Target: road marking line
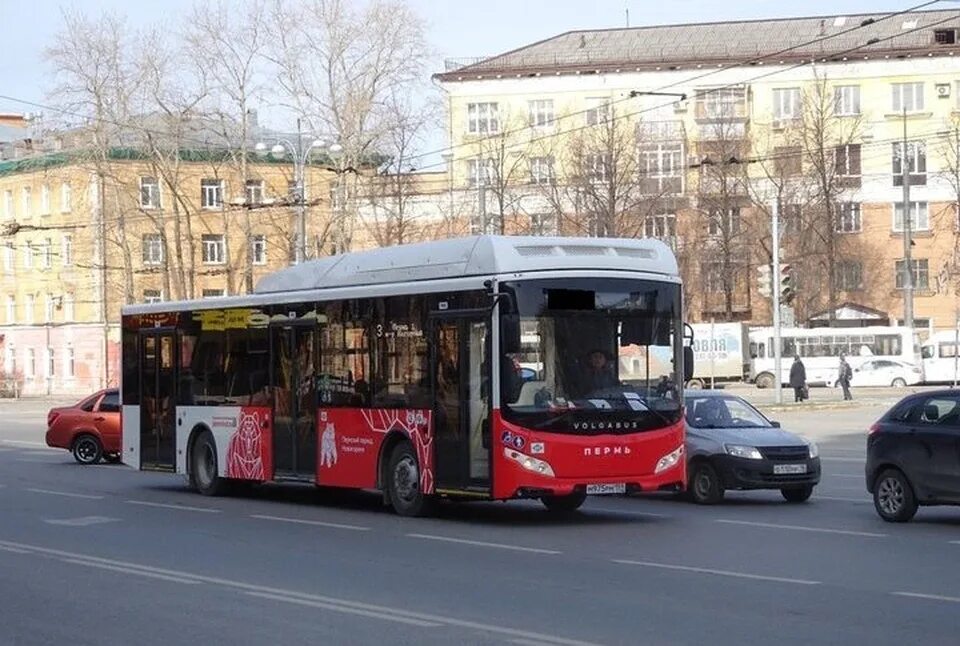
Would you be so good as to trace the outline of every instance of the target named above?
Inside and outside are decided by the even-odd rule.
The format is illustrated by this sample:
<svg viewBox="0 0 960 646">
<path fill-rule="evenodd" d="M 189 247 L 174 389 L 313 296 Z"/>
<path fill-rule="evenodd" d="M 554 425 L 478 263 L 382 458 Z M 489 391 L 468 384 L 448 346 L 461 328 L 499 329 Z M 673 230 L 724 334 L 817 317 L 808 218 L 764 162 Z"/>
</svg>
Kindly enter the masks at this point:
<svg viewBox="0 0 960 646">
<path fill-rule="evenodd" d="M 124 502 L 128 504 L 155 507 L 167 509 L 211 513 L 221 513 L 221 510 L 217 509 L 182 505 L 170 504 L 145 501 L 131 500 L 125 500 Z"/>
<path fill-rule="evenodd" d="M 455 543 L 475 546 L 516 551 L 553 555 L 563 554 L 560 551 L 498 543 L 488 542 L 435 535 L 412 533 L 406 534 L 406 536 L 413 538 Z"/>
<path fill-rule="evenodd" d="M 622 560 L 614 559 L 614 563 L 680 571 L 709 574 L 720 576 L 786 583 L 801 585 L 819 585 L 820 581 L 815 581 L 753 574 L 697 567 L 629 560 Z"/>
<path fill-rule="evenodd" d="M 768 523 L 728 519 L 718 519 L 713 522 L 728 524 L 777 529 L 844 535 L 858 536 L 876 538 L 886 537 L 887 534 L 849 530 L 791 525 Z"/>
<path fill-rule="evenodd" d="M 510 640 L 511 643 L 518 644 L 522 646 L 549 646 L 551 642 L 548 642 L 519 638 Z"/>
<path fill-rule="evenodd" d="M 607 513 L 629 515 L 641 517 L 660 518 L 673 518 L 670 515 L 658 513 L 627 510 L 619 510 L 607 508 L 591 507 L 583 508 L 583 511 L 595 511 Z"/>
<path fill-rule="evenodd" d="M 824 474 L 828 477 L 847 478 L 865 480 L 865 474 L 830 474 Z"/>
<path fill-rule="evenodd" d="M 816 494 L 814 500 L 824 500 L 846 502 L 850 502 L 860 504 L 872 504 L 872 500 L 863 498 L 827 496 Z"/>
<path fill-rule="evenodd" d="M 121 519 L 99 516 L 87 516 L 70 519 L 44 519 L 45 523 L 56 525 L 81 527 L 112 522 L 117 522 Z"/>
<path fill-rule="evenodd" d="M 250 515 L 251 518 L 298 524 L 317 526 L 338 529 L 358 531 L 368 531 L 372 528 L 368 527 L 320 521 L 273 516 L 271 515 Z"/>
<path fill-rule="evenodd" d="M 864 456 L 859 458 L 845 457 L 821 456 L 821 461 L 853 462 L 858 463 L 865 463 L 866 460 Z"/>
<path fill-rule="evenodd" d="M 143 572 L 147 572 L 188 579 L 236 590 L 260 592 L 327 603 L 334 605 L 355 608 L 416 619 L 516 638 L 521 638 L 544 642 L 556 646 L 597 646 L 595 643 L 549 635 L 532 631 L 488 624 L 449 617 L 405 610 L 372 604 L 264 586 L 226 579 L 143 565 L 32 545 L 0 540 L 0 545 L 27 550 L 36 555 L 60 559 L 67 558 L 134 569 Z"/>
<path fill-rule="evenodd" d="M 440 623 L 431 622 L 394 615 L 355 608 L 330 603 L 300 599 L 293 597 L 266 593 L 247 591 L 245 594 L 255 597 L 268 599 L 305 606 L 324 609 L 367 617 L 396 622 L 421 627 L 439 627 L 444 625 Z"/>
<path fill-rule="evenodd" d="M 172 582 L 193 585 L 201 583 L 195 580 L 143 571 L 135 569 L 93 562 L 80 559 L 68 559 L 61 559 L 62 562 L 80 565 L 133 575 L 147 577 Z"/>
<path fill-rule="evenodd" d="M 99 500 L 104 498 L 104 496 L 100 495 L 81 494 L 69 492 L 65 492 L 34 488 L 27 488 L 26 491 L 42 494 L 85 499 Z"/>
<path fill-rule="evenodd" d="M 943 601 L 955 603 L 960 603 L 960 598 L 940 595 L 905 592 L 892 592 L 891 594 L 898 596 L 931 600 Z"/>
<path fill-rule="evenodd" d="M 0 551 L 4 551 L 13 553 L 22 554 L 32 554 L 27 550 L 22 549 L 9 547 L 0 545 Z"/>
<path fill-rule="evenodd" d="M 960 545 L 960 541 L 949 541 L 950 544 Z"/>
</svg>

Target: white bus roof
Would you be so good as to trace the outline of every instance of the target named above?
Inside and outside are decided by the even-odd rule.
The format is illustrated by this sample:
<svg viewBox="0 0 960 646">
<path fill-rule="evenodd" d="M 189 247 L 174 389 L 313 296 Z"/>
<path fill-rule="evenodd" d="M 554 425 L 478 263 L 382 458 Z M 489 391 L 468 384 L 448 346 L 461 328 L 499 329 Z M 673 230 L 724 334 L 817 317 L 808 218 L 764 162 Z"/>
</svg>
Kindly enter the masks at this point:
<svg viewBox="0 0 960 646">
<path fill-rule="evenodd" d="M 656 274 L 676 280 L 679 276 L 676 258 L 664 243 L 651 239 L 622 239 L 501 236 L 477 236 L 465 238 L 434 241 L 352 253 L 311 261 L 275 272 L 262 278 L 253 292 L 260 294 L 353 286 L 521 273 L 554 270 L 615 270 Z"/>
<path fill-rule="evenodd" d="M 905 334 L 910 333 L 911 329 L 901 326 L 897 327 L 887 326 L 867 326 L 863 327 L 826 327 L 804 328 L 782 328 L 781 335 L 792 337 L 811 337 L 834 336 L 838 337 L 889 334 Z M 773 327 L 763 327 L 750 329 L 750 337 L 760 337 L 773 335 Z"/>
</svg>

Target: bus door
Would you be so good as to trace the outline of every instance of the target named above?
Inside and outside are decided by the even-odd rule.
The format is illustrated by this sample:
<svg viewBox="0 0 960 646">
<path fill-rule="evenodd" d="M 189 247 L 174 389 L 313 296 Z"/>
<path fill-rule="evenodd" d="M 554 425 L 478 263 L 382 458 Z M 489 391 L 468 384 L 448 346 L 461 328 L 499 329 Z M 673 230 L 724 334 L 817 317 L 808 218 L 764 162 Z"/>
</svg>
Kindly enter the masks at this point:
<svg viewBox="0 0 960 646">
<path fill-rule="evenodd" d="M 270 389 L 272 393 L 273 423 L 273 452 L 276 479 L 316 480 L 316 438 L 318 345 L 320 341 L 316 321 L 305 321 L 274 324 L 270 326 Z"/>
<path fill-rule="evenodd" d="M 140 362 L 141 369 L 140 400 L 140 452 L 142 469 L 175 470 L 176 442 L 175 412 L 178 380 L 178 347 L 176 330 L 169 328 L 144 329 L 140 333 Z"/>
<path fill-rule="evenodd" d="M 490 492 L 490 445 L 489 436 L 490 414 L 489 312 L 468 313 L 453 312 L 434 315 L 431 322 L 431 360 L 436 486 L 438 493 L 485 494 Z"/>
</svg>

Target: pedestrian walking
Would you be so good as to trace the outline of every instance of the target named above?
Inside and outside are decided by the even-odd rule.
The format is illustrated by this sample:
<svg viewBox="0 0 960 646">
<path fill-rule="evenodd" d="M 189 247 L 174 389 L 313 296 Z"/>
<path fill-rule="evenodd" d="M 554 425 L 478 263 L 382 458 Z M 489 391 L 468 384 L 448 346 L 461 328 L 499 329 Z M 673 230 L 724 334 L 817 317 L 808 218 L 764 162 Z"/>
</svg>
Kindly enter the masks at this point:
<svg viewBox="0 0 960 646">
<path fill-rule="evenodd" d="M 805 367 L 799 356 L 795 355 L 790 371 L 789 383 L 795 394 L 795 402 L 803 402 L 807 397 L 806 375 Z"/>
<path fill-rule="evenodd" d="M 841 386 L 843 390 L 843 398 L 845 401 L 853 399 L 850 391 L 850 384 L 853 374 L 853 372 L 850 366 L 845 359 L 845 355 L 841 354 L 840 358 L 838 378 L 838 382 Z"/>
</svg>

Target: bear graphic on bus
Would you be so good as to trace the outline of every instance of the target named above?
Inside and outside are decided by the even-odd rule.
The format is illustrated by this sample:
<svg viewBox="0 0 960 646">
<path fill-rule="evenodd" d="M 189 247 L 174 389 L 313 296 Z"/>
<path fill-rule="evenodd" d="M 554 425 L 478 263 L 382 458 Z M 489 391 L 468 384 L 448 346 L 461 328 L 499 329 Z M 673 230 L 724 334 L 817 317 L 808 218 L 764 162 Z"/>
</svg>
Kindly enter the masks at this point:
<svg viewBox="0 0 960 646">
<path fill-rule="evenodd" d="M 337 461 L 337 453 L 335 427 L 333 423 L 327 422 L 321 437 L 320 466 L 334 467 Z"/>
</svg>

